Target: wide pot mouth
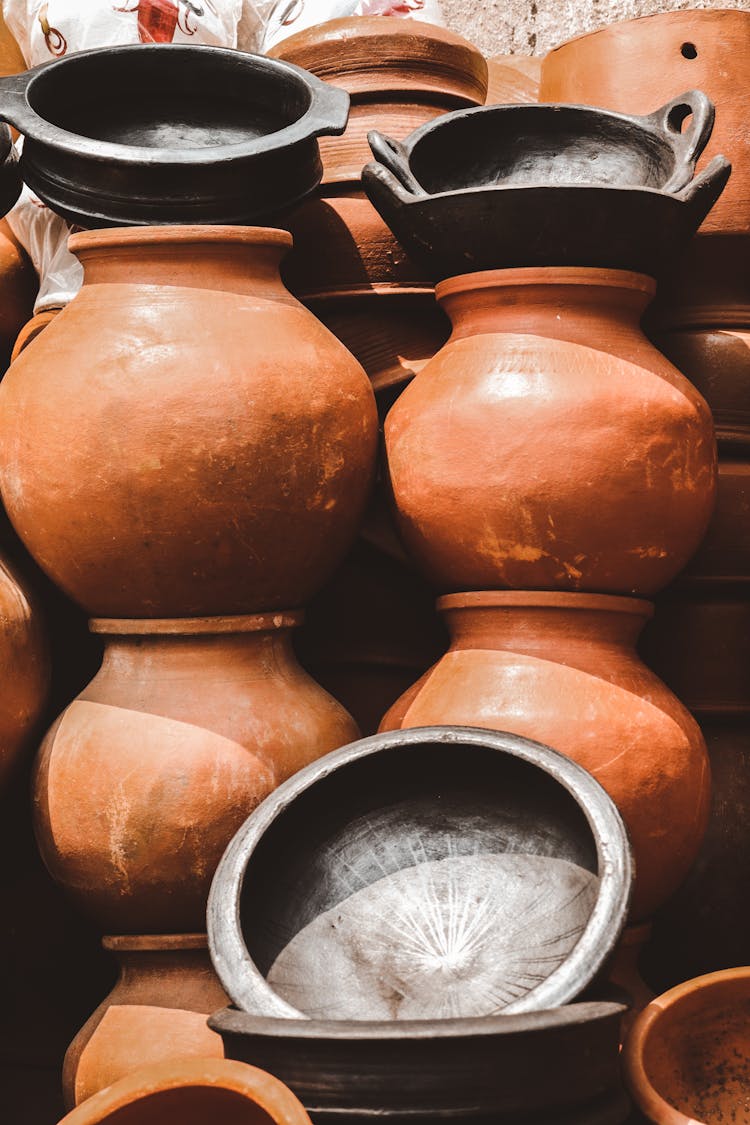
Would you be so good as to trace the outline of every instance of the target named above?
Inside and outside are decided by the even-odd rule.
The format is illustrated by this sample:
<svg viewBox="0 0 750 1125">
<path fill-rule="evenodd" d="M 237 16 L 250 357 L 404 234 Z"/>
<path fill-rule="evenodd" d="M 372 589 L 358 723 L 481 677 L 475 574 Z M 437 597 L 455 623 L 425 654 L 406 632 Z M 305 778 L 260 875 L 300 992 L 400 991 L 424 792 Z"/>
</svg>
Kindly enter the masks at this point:
<svg viewBox="0 0 750 1125">
<path fill-rule="evenodd" d="M 626 918 L 633 872 L 625 828 L 611 799 L 588 772 L 553 749 L 516 735 L 464 727 L 427 727 L 376 735 L 333 752 L 288 780 L 252 814 L 230 844 L 213 879 L 208 908 L 209 945 L 216 972 L 232 1001 L 244 1011 L 296 1021 L 314 1019 L 404 1023 L 439 1018 L 518 1013 L 568 1004 L 591 983 L 615 945 Z"/>
<path fill-rule="evenodd" d="M 90 619 L 88 625 L 91 632 L 98 635 L 114 637 L 146 637 L 169 636 L 189 637 L 229 635 L 245 633 L 270 632 L 298 627 L 304 622 L 304 610 L 276 611 L 250 615 L 195 618 L 145 619 Z"/>
<path fill-rule="evenodd" d="M 737 1106 L 746 1104 L 750 1066 L 750 966 L 716 972 L 690 980 L 659 996 L 640 1013 L 630 1031 L 624 1047 L 624 1074 L 631 1096 L 650 1121 L 663 1125 L 733 1125 L 737 1119 Z"/>
<path fill-rule="evenodd" d="M 439 612 L 467 609 L 535 609 L 542 609 L 623 614 L 643 618 L 652 618 L 654 611 L 653 603 L 646 600 L 617 595 L 578 593 L 562 591 L 542 591 L 501 590 L 497 591 L 479 591 L 451 594 L 440 597 L 435 604 Z"/>
<path fill-rule="evenodd" d="M 39 132 L 29 128 L 30 139 L 57 146 L 71 155 L 136 164 L 208 164 L 278 148 L 317 133 L 314 117 L 315 91 L 324 85 L 293 64 L 213 46 L 170 44 L 137 44 L 85 51 L 46 63 L 25 75 L 25 103 L 38 122 Z"/>
<path fill-rule="evenodd" d="M 185 225 L 173 224 L 142 227 L 113 227 L 74 233 L 68 240 L 70 252 L 80 255 L 92 250 L 134 247 L 156 247 L 174 245 L 186 246 L 191 244 L 242 245 L 264 247 L 277 247 L 284 252 L 292 246 L 293 241 L 291 233 L 281 229 L 257 226 L 221 225 Z"/>
<path fill-rule="evenodd" d="M 628 270 L 574 266 L 521 266 L 477 271 L 460 274 L 437 283 L 435 290 L 436 298 L 442 300 L 466 292 L 490 289 L 505 289 L 513 287 L 524 287 L 565 286 L 575 293 L 576 289 L 596 288 L 617 291 L 629 291 L 643 296 L 644 302 L 653 299 L 657 289 L 656 280 L 645 274 Z"/>
<path fill-rule="evenodd" d="M 102 938 L 102 947 L 111 952 L 127 952 L 162 953 L 204 951 L 208 951 L 208 942 L 206 933 L 187 934 L 141 935 L 107 935 Z"/>
</svg>

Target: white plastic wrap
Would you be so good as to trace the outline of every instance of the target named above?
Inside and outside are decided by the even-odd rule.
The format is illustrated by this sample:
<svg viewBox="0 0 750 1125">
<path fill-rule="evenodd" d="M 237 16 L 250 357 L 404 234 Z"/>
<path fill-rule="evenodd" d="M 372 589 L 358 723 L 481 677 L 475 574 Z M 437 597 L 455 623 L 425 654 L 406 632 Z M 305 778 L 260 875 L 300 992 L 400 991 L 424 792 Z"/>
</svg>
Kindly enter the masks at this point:
<svg viewBox="0 0 750 1125">
<path fill-rule="evenodd" d="M 437 0 L 2 0 L 2 12 L 29 66 L 87 49 L 142 42 L 209 44 L 262 52 L 278 41 L 306 27 L 342 16 L 376 14 L 417 18 L 440 24 L 442 19 Z M 7 219 L 15 235 L 27 251 L 39 275 L 40 287 L 34 313 L 66 305 L 79 292 L 83 268 L 66 247 L 71 228 L 26 188 Z"/>
</svg>

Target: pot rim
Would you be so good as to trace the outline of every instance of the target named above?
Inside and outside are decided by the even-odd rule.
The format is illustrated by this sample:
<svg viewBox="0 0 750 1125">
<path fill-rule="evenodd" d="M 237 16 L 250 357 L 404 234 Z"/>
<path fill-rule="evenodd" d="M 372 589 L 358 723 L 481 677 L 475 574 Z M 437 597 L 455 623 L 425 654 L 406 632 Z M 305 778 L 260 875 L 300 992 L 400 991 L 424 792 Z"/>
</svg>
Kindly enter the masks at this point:
<svg viewBox="0 0 750 1125">
<path fill-rule="evenodd" d="M 91 633 L 107 636 L 206 636 L 269 631 L 299 627 L 304 621 L 304 610 L 280 610 L 248 615 L 166 619 L 150 618 L 136 619 L 91 618 L 87 623 Z"/>
<path fill-rule="evenodd" d="M 308 1039 L 338 1041 L 416 1041 L 470 1037 L 489 1038 L 505 1034 L 534 1033 L 538 1030 L 582 1024 L 627 1012 L 626 1005 L 611 1001 L 581 1001 L 557 1007 L 505 1015 L 427 1020 L 362 1021 L 358 1020 L 326 1020 L 302 1018 L 292 1019 L 256 1015 L 230 1005 L 210 1015 L 208 1021 L 213 1030 L 230 1034 L 255 1034 L 277 1039 Z"/>
<path fill-rule="evenodd" d="M 550 266 L 505 267 L 458 274 L 437 282 L 435 289 L 436 298 L 440 300 L 462 292 L 525 285 L 563 285 L 567 287 L 601 287 L 630 290 L 642 293 L 650 300 L 655 296 L 658 287 L 655 279 L 644 273 L 632 270 L 602 267 L 574 266 Z"/>
<path fill-rule="evenodd" d="M 276 246 L 287 251 L 293 244 L 293 238 L 290 232 L 274 227 L 212 224 L 161 224 L 150 226 L 118 226 L 79 231 L 70 235 L 67 247 L 75 254 L 102 247 L 114 248 L 132 245 L 162 245 L 200 243 L 216 244 L 241 243 L 256 246 Z"/>
<path fill-rule="evenodd" d="M 532 1004 L 532 1009 L 557 1007 L 572 1001 L 592 981 L 605 962 L 625 924 L 632 890 L 634 868 L 627 830 L 613 801 L 595 778 L 573 760 L 546 745 L 513 733 L 463 726 L 426 726 L 373 735 L 331 752 L 292 776 L 261 803 L 233 837 L 217 867 L 208 897 L 207 922 L 211 959 L 224 990 L 236 1006 L 248 1011 L 262 994 L 268 1011 L 287 1019 L 310 1022 L 308 1017 L 281 997 L 270 985 L 254 963 L 245 943 L 240 908 L 245 872 L 266 830 L 291 806 L 295 799 L 337 771 L 384 751 L 394 753 L 429 743 L 483 747 L 519 759 L 548 775 L 569 793 L 587 822 L 597 853 L 599 885 L 595 906 L 577 943 L 556 969 L 538 985 L 503 1010 L 510 1016 Z M 229 911 L 224 904 L 234 904 Z"/>
<path fill-rule="evenodd" d="M 654 613 L 654 604 L 646 599 L 620 595 L 578 593 L 567 591 L 529 590 L 488 590 L 466 592 L 444 595 L 437 599 L 436 606 L 439 612 L 461 609 L 482 608 L 534 608 L 608 612 L 651 618 Z"/>
<path fill-rule="evenodd" d="M 711 993 L 713 986 L 735 980 L 750 981 L 750 965 L 717 971 L 688 980 L 658 996 L 638 1014 L 623 1045 L 623 1076 L 632 1098 L 649 1119 L 659 1125 L 704 1125 L 699 1120 L 683 1113 L 661 1095 L 648 1076 L 646 1062 L 648 1043 L 652 1032 L 656 1029 L 663 1014 L 679 1004 L 682 999 L 697 992 Z"/>
<path fill-rule="evenodd" d="M 211 45 L 140 43 L 91 49 L 45 62 L 27 71 L 0 79 L 0 110 L 6 120 L 24 134 L 26 144 L 52 147 L 75 159 L 107 165 L 111 161 L 127 166 L 213 165 L 220 160 L 225 167 L 306 141 L 312 142 L 320 134 L 343 133 L 348 115 L 348 95 L 298 66 L 283 60 Z M 307 90 L 309 98 L 307 109 L 296 121 L 260 138 L 252 138 L 240 143 L 197 148 L 163 149 L 100 140 L 71 132 L 44 117 L 33 108 L 29 99 L 37 80 L 56 68 L 70 68 L 101 54 L 121 56 L 143 51 L 178 53 L 188 59 L 199 53 L 208 52 L 235 67 L 254 67 L 266 72 L 285 70 L 299 88 Z M 8 98 L 8 109 L 4 107 L 3 98 Z"/>
</svg>

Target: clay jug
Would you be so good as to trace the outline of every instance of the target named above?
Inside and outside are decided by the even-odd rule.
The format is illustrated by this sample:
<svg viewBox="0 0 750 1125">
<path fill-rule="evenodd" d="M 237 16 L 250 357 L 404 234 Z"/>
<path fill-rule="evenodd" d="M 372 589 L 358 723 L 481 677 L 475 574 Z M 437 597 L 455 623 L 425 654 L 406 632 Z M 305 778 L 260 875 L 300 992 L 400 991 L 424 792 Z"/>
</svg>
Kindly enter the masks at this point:
<svg viewBox="0 0 750 1125">
<path fill-rule="evenodd" d="M 276 786 L 307 763 L 359 736 L 355 723 L 299 666 L 292 650 L 291 631 L 302 620 L 299 613 L 276 613 L 242 618 L 94 621 L 91 627 L 106 640 L 102 669 L 52 726 L 38 754 L 34 787 L 35 828 L 42 855 L 54 879 L 109 934 L 191 933 L 203 930 L 206 900 L 213 872 L 228 841 L 253 808 Z"/>
<path fill-rule="evenodd" d="M 648 602 L 610 596 L 547 592 L 503 591 L 458 594 L 442 598 L 438 604 L 452 636 L 448 653 L 392 708 L 381 723 L 381 730 L 434 725 L 476 726 L 513 732 L 546 743 L 586 767 L 615 800 L 628 829 L 635 857 L 636 876 L 630 921 L 647 919 L 683 880 L 699 848 L 708 817 L 709 771 L 705 746 L 696 722 L 659 679 L 637 657 L 634 644 L 652 609 Z"/>
<path fill-rule="evenodd" d="M 385 423 L 386 454 L 398 525 L 409 553 L 441 591 L 511 588 L 576 590 L 642 595 L 660 590 L 682 569 L 701 541 L 713 508 L 716 485 L 716 450 L 710 411 L 698 391 L 646 340 L 639 323 L 655 284 L 643 275 L 598 269 L 548 267 L 489 271 L 457 277 L 439 284 L 435 292 L 454 323 L 451 339 L 398 398 Z"/>
<path fill-rule="evenodd" d="M 70 246 L 84 264 L 82 291 L 19 356 L 0 387 L 0 482 L 10 518 L 28 549 L 54 582 L 92 615 L 129 618 L 237 614 L 301 605 L 334 570 L 354 536 L 371 484 L 378 426 L 373 395 L 364 372 L 350 354 L 281 284 L 278 264 L 292 242 L 287 232 L 248 227 L 156 227 L 103 230 L 74 235 Z"/>
<path fill-rule="evenodd" d="M 311 1125 L 310 1119 L 299 1101 L 283 1083 L 266 1072 L 236 1061 L 207 1058 L 191 1058 L 146 1067 L 104 1089 L 67 1115 L 58 1125 L 198 1125 L 204 1125 L 209 1120 L 226 1125 Z"/>
<path fill-rule="evenodd" d="M 66 1054 L 63 1070 L 63 1089 L 68 1109 L 125 1076 L 146 1066 L 186 1057 L 224 1057 L 221 1038 L 207 1027 L 206 1018 L 228 1001 L 212 967 L 205 934 L 105 937 L 103 944 L 118 960 L 120 975 L 115 987 L 92 1015 L 73 1041 Z"/>
<path fill-rule="evenodd" d="M 288 285 L 359 358 L 377 392 L 386 394 L 403 386 L 448 337 L 448 324 L 434 302 L 433 287 L 422 268 L 409 258 L 359 187 L 361 168 L 371 158 L 366 135 L 371 128 L 383 129 L 400 139 L 428 120 L 451 110 L 484 104 L 487 88 L 487 63 L 476 48 L 454 32 L 417 21 L 378 16 L 335 19 L 288 37 L 269 53 L 303 67 L 348 92 L 352 101 L 348 125 L 343 136 L 321 141 L 324 175 L 318 198 L 307 201 L 287 219 L 296 245 L 284 268 Z"/>
</svg>

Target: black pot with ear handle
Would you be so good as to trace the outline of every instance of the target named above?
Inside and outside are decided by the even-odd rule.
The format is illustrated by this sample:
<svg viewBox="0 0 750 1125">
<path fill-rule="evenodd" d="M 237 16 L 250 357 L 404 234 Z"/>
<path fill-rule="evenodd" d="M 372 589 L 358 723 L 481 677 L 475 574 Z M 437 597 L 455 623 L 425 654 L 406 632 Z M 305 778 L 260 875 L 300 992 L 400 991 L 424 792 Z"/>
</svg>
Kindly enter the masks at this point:
<svg viewBox="0 0 750 1125">
<path fill-rule="evenodd" d="M 349 96 L 291 63 L 211 46 L 140 44 L 89 51 L 50 61 L 30 71 L 0 79 L 0 117 L 25 135 L 21 169 L 25 182 L 54 211 L 82 227 L 186 223 L 252 224 L 271 221 L 316 189 L 322 175 L 317 137 L 342 134 L 348 118 Z"/>
</svg>

